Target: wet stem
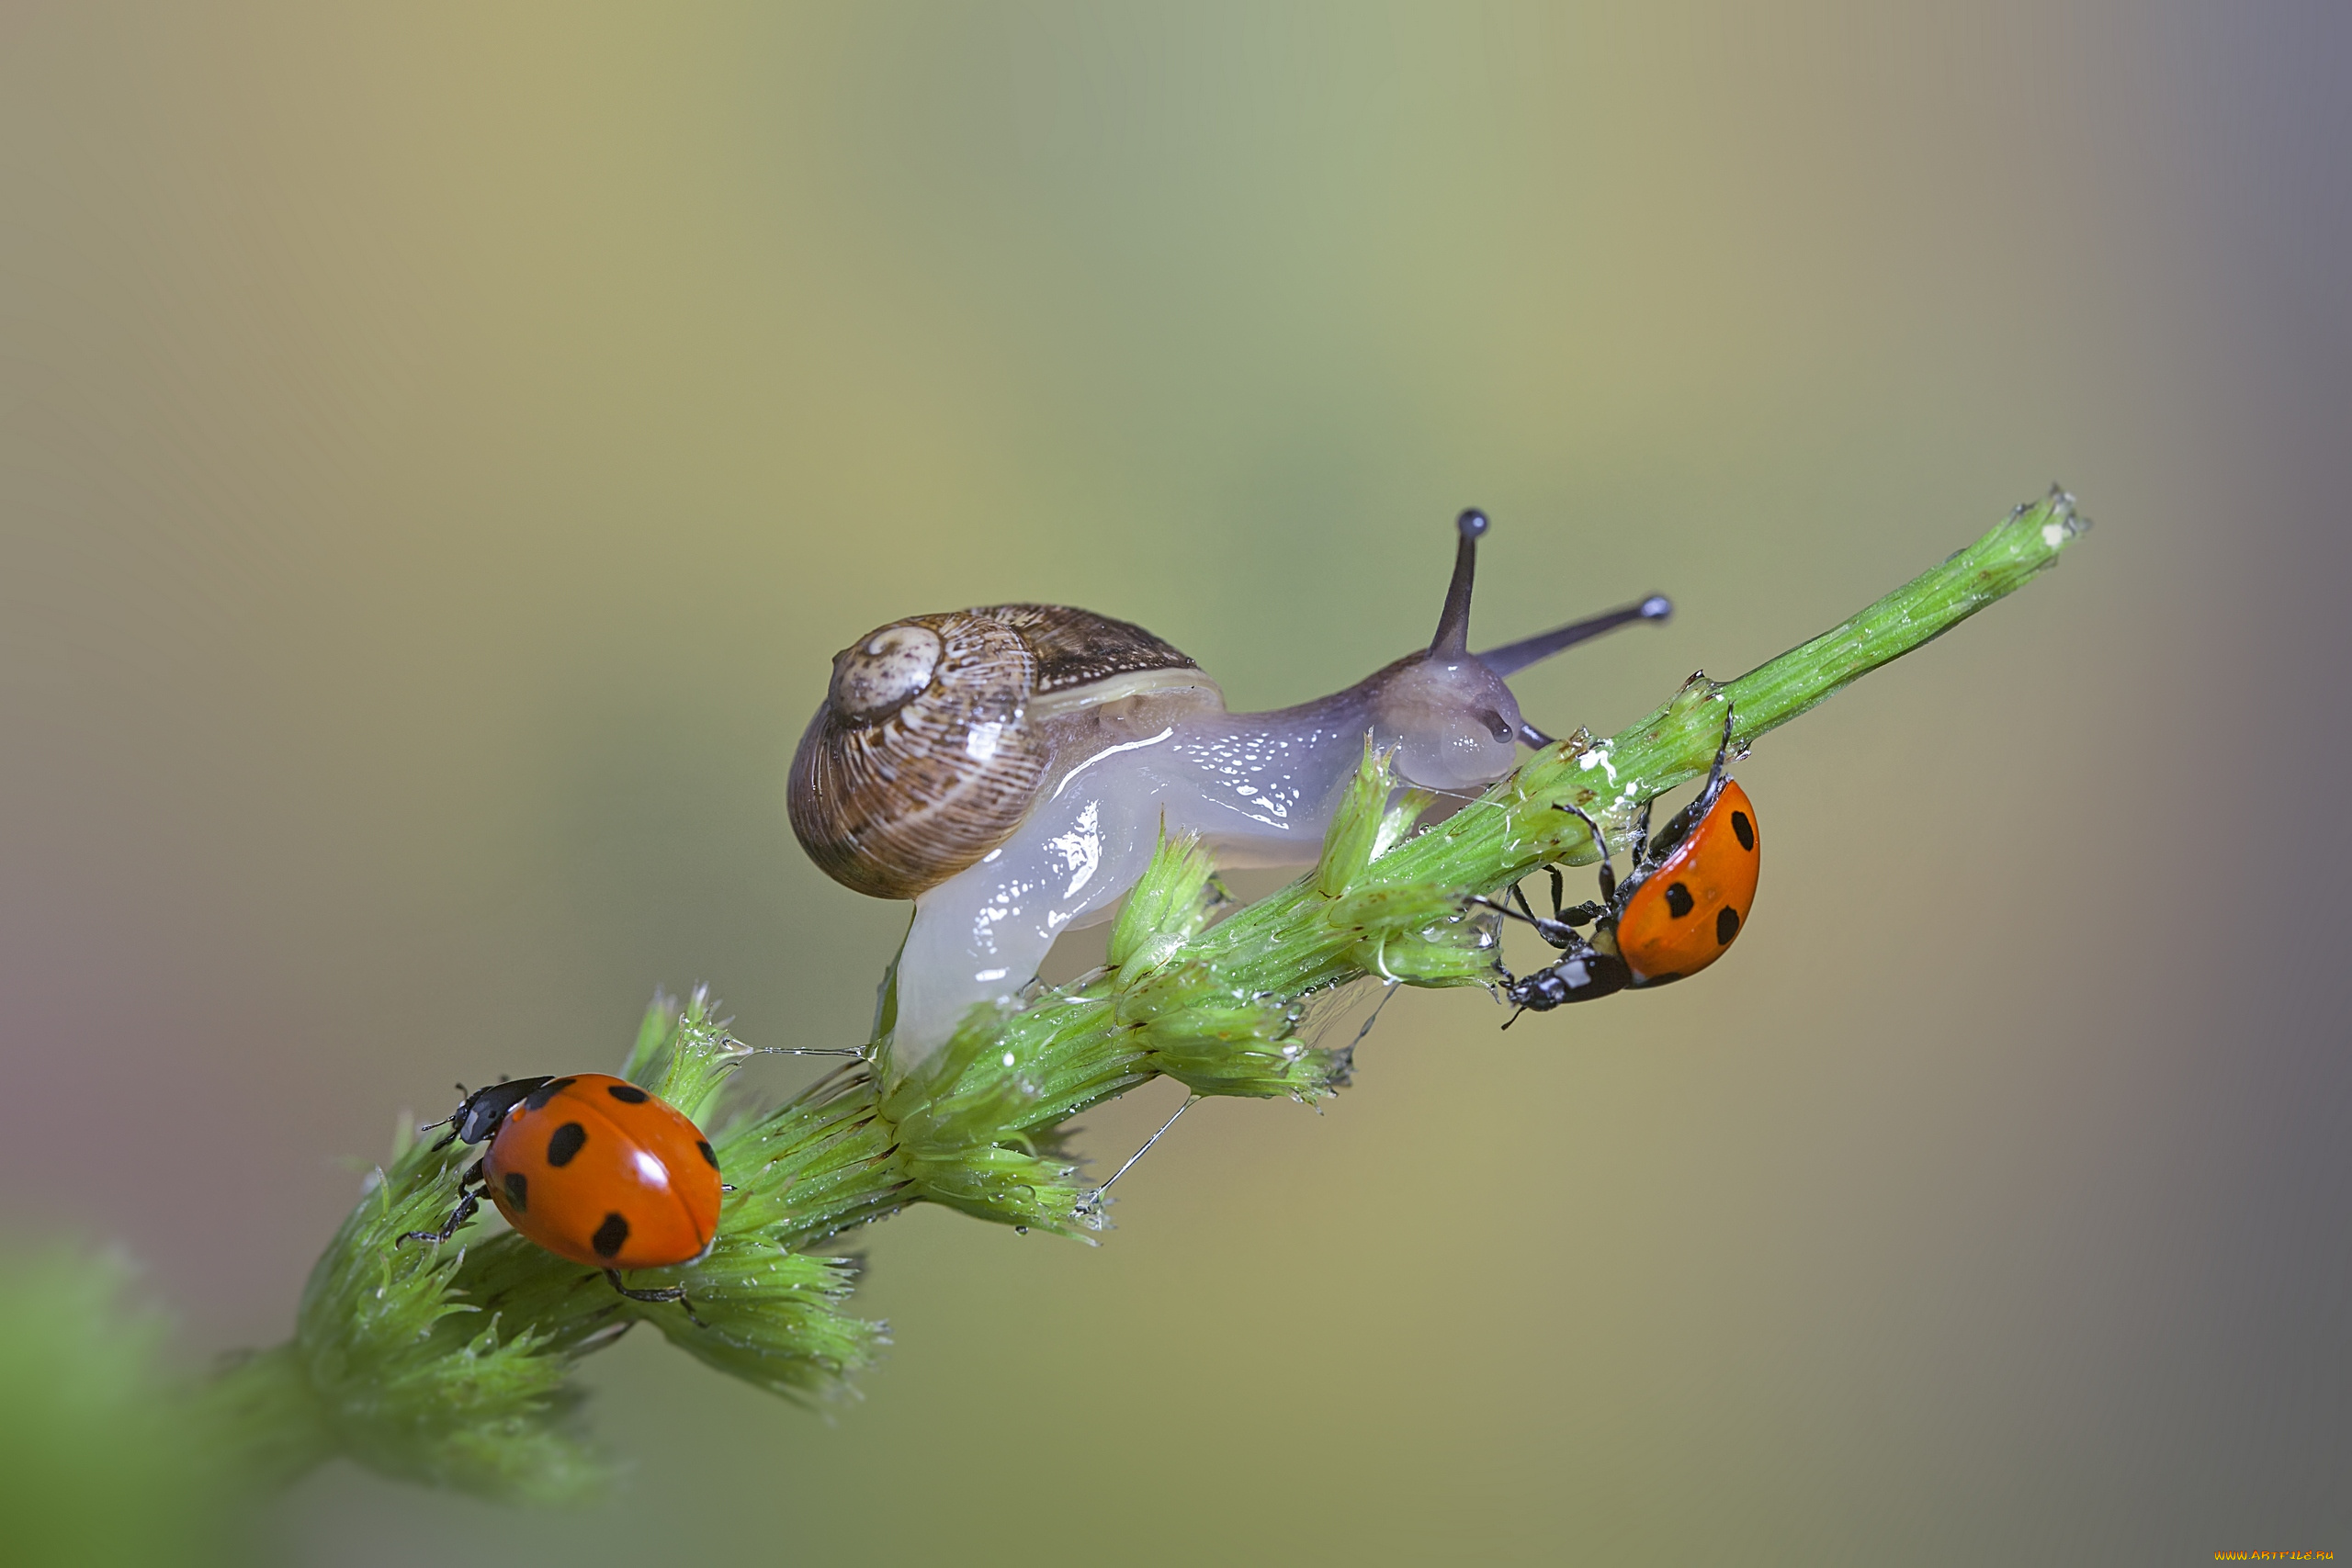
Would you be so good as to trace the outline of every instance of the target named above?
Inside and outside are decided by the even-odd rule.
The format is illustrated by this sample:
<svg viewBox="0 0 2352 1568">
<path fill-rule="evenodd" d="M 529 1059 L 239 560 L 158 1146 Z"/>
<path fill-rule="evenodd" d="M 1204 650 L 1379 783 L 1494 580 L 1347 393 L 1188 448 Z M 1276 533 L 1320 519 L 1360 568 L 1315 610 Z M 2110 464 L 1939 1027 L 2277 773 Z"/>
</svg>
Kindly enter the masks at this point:
<svg viewBox="0 0 2352 1568">
<path fill-rule="evenodd" d="M 887 1343 L 886 1327 L 846 1311 L 855 1267 L 821 1250 L 842 1234 L 923 1201 L 998 1223 L 1080 1236 L 1103 1225 L 1102 1202 L 1062 1150 L 1062 1130 L 1075 1114 L 1163 1075 L 1204 1094 L 1323 1100 L 1348 1082 L 1352 1042 L 1317 1043 L 1317 1016 L 1351 982 L 1486 987 L 1497 977 L 1492 917 L 1470 903 L 1548 863 L 1580 864 L 1597 857 L 1573 804 L 1617 833 L 1646 802 L 1706 770 L 1732 704 L 1736 750 L 2021 586 L 2057 559 L 2087 525 L 2056 490 L 1945 561 L 1826 633 L 1726 684 L 1694 677 L 1654 713 L 1607 739 L 1578 730 L 1432 828 L 1414 829 L 1430 798 L 1396 789 L 1384 759 L 1369 752 L 1312 873 L 1271 897 L 1227 914 L 1219 905 L 1209 857 L 1188 839 L 1166 842 L 1114 925 L 1105 968 L 1007 1013 L 978 1015 L 924 1065 L 897 1082 L 863 1059 L 831 1073 L 777 1110 L 727 1120 L 722 1091 L 748 1055 L 701 992 L 680 1003 L 657 996 L 622 1070 L 708 1127 L 731 1189 L 711 1254 L 685 1269 L 641 1271 L 636 1285 L 684 1284 L 695 1311 L 623 1300 L 599 1278 L 506 1233 L 463 1232 L 443 1247 L 393 1245 L 400 1233 L 438 1225 L 470 1152 L 408 1137 L 377 1175 L 311 1272 L 291 1340 L 230 1365 L 185 1401 L 224 1473 L 250 1485 L 281 1484 L 338 1453 L 392 1475 L 503 1497 L 559 1498 L 595 1489 L 605 1468 L 579 1425 L 572 1368 L 640 1319 L 716 1370 L 797 1400 L 830 1398 Z"/>
</svg>

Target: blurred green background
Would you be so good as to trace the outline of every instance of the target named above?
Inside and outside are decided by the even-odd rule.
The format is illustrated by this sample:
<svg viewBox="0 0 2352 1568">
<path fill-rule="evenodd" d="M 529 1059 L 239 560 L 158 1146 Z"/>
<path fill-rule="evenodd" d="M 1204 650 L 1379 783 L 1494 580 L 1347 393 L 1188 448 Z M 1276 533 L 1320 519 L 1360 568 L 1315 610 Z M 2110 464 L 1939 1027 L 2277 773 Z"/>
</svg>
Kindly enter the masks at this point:
<svg viewBox="0 0 2352 1568">
<path fill-rule="evenodd" d="M 641 1336 L 592 1364 L 595 1420 L 628 1471 L 609 1506 L 541 1517 L 419 1494 L 335 1466 L 301 1485 L 274 1529 L 310 1563 L 1057 1561 L 2188 1562 L 2232 1548 L 2352 1550 L 2344 768 L 2346 434 L 2352 434 L 2352 27 L 2333 5 L 1426 6 L 127 7 L 15 0 L 0 30 L 0 1187 L 15 1230 L 119 1239 L 178 1316 L 182 1355 L 282 1338 L 305 1271 L 404 1107 L 437 1115 L 456 1080 L 612 1063 L 654 986 L 710 981 L 757 1043 L 854 1043 L 903 914 L 824 882 L 784 824 L 784 766 L 838 646 L 897 615 L 1011 598 L 1063 600 L 1141 622 L 1198 657 L 1239 706 L 1291 703 L 1352 680 L 1428 636 L 1461 505 L 1494 514 L 1477 626 L 1489 641 L 1659 589 L 1680 611 L 1519 682 L 1536 723 L 1618 727 L 1697 667 L 1730 675 L 1825 627 L 2062 479 L 2100 526 L 2052 577 L 1764 743 L 1743 771 L 1772 840 L 1753 931 L 1703 982 L 1512 1029 L 1475 993 L 1402 996 L 1333 1105 L 1204 1104 L 1120 1186 L 1116 1232 L 1095 1250 L 921 1211 L 854 1238 L 898 1346 L 857 1404 L 819 1418 L 728 1383 Z M 1176 1101 L 1166 1084 L 1090 1117 L 1084 1147 L 1115 1160 Z"/>
</svg>

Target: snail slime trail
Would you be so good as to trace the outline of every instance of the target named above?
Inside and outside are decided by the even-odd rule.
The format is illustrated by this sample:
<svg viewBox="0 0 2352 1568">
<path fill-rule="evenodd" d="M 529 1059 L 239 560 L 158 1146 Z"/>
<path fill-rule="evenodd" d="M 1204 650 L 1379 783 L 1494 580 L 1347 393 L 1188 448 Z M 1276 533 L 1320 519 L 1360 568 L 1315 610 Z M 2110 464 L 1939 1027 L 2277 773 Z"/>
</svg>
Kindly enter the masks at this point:
<svg viewBox="0 0 2352 1568">
<path fill-rule="evenodd" d="M 791 766 L 788 803 L 793 829 L 814 862 L 842 885 L 876 897 L 914 899 L 916 910 L 899 960 L 892 1060 L 901 1075 L 928 1059 L 978 1004 L 1012 1004 L 1062 931 L 1105 919 L 1147 869 L 1161 832 L 1197 831 L 1225 866 L 1309 865 L 1367 742 L 1387 750 L 1406 784 L 1442 791 L 1479 790 L 1510 772 L 1518 745 L 1550 742 L 1523 718 L 1504 677 L 1590 637 L 1635 621 L 1664 621 L 1672 606 L 1657 596 L 1479 654 L 1466 645 L 1477 544 L 1487 519 L 1473 510 L 1458 517 L 1456 561 L 1431 642 L 1337 694 L 1271 713 L 1228 714 L 1217 685 L 1184 654 L 1137 626 L 1069 606 L 1008 604 L 909 617 L 873 631 L 836 656 L 827 698 L 804 733 Z"/>
</svg>

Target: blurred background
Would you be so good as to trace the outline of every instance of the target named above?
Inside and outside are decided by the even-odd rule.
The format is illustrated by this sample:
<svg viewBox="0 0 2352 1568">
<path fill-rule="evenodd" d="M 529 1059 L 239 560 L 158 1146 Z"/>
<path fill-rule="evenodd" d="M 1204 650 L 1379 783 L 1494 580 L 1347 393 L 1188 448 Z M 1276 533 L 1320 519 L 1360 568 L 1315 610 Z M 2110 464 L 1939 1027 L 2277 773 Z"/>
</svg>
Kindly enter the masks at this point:
<svg viewBox="0 0 2352 1568">
<path fill-rule="evenodd" d="M 300 1562 L 762 1561 L 2191 1562 L 2230 1549 L 2352 1549 L 2352 1215 L 2343 812 L 2346 435 L 2352 433 L 2352 23 L 2333 5 L 952 6 L 144 8 L 14 0 L 0 15 L 0 1211 L 12 1233 L 119 1243 L 175 1316 L 182 1359 L 284 1337 L 305 1273 L 404 1110 L 440 1114 L 456 1081 L 616 1062 L 653 988 L 709 981 L 755 1043 L 855 1043 L 904 916 L 817 874 L 784 823 L 784 768 L 839 646 L 898 615 L 1022 597 L 1134 618 L 1195 655 L 1242 707 L 1318 695 L 1427 638 L 1464 504 L 1493 513 L 1477 627 L 1489 642 L 1657 590 L 1680 611 L 1521 681 L 1536 723 L 1617 728 L 1698 667 L 1729 676 L 1815 633 L 2062 479 L 2099 526 L 2053 575 L 1763 743 L 1743 770 L 1771 843 L 1751 933 L 1702 982 L 1517 1026 L 1474 992 L 1401 996 L 1333 1104 L 1205 1103 L 1126 1179 L 1099 1249 L 919 1211 L 853 1238 L 898 1344 L 858 1403 L 816 1416 L 723 1381 L 642 1335 L 589 1363 L 595 1424 L 628 1468 L 607 1506 L 519 1514 L 328 1468 L 299 1486 L 271 1528 Z M 1177 1102 L 1164 1084 L 1089 1116 L 1081 1147 L 1114 1161 Z"/>
</svg>

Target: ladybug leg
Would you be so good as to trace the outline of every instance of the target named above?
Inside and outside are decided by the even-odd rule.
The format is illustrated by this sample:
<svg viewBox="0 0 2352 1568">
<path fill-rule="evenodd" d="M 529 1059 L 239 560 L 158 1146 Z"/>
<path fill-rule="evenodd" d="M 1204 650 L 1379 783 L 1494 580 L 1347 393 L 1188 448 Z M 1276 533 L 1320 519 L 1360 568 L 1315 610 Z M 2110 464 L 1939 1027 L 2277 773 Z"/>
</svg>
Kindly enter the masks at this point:
<svg viewBox="0 0 2352 1568">
<path fill-rule="evenodd" d="M 410 1231 L 396 1238 L 395 1246 L 411 1240 L 424 1241 L 438 1244 L 448 1241 L 470 1218 L 479 1206 L 479 1200 L 469 1191 L 463 1194 L 445 1223 L 437 1231 Z"/>
<path fill-rule="evenodd" d="M 460 1197 L 447 1220 L 437 1231 L 415 1231 L 405 1233 L 395 1240 L 394 1246 L 412 1240 L 428 1241 L 436 1245 L 447 1242 L 469 1221 L 479 1207 L 480 1197 L 473 1188 L 485 1179 L 482 1161 L 477 1160 L 462 1176 L 460 1185 Z"/>
<path fill-rule="evenodd" d="M 708 1326 L 694 1313 L 684 1287 L 676 1285 L 653 1289 L 635 1289 L 624 1284 L 617 1270 L 608 1269 L 603 1271 L 606 1280 L 616 1292 L 634 1301 L 651 1303 L 675 1303 L 680 1304 L 689 1319 L 698 1326 Z"/>
<path fill-rule="evenodd" d="M 1535 914 L 1518 885 L 1512 885 L 1510 896 L 1520 906 L 1515 909 L 1507 903 L 1483 897 L 1474 897 L 1469 902 L 1496 911 L 1509 918 L 1520 919 L 1533 926 L 1546 942 L 1555 948 L 1564 948 L 1577 939 L 1572 927 L 1592 918 L 1589 913 L 1578 919 L 1578 911 L 1569 911 L 1565 918 L 1550 919 Z"/>
<path fill-rule="evenodd" d="M 1637 841 L 1634 874 L 1630 880 L 1637 881 L 1676 849 L 1704 818 L 1719 796 L 1725 782 L 1728 750 L 1735 729 L 1736 711 L 1726 703 L 1723 735 L 1700 793 L 1672 816 L 1665 827 L 1645 843 Z M 1643 834 L 1647 835 L 1650 804 L 1645 803 L 1636 824 Z"/>
<path fill-rule="evenodd" d="M 1564 1005 L 1614 994 L 1633 983 L 1631 971 L 1621 956 L 1594 944 L 1565 922 L 1547 922 L 1531 915 L 1524 916 L 1547 932 L 1555 928 L 1563 939 L 1555 942 L 1562 953 L 1552 964 L 1521 977 L 1498 965 L 1504 995 L 1517 1009 L 1502 1027 L 1508 1029 L 1524 1010 L 1548 1011 Z"/>
<path fill-rule="evenodd" d="M 1590 923 L 1604 912 L 1604 906 L 1589 901 L 1564 908 L 1558 896 L 1560 876 L 1555 868 L 1552 873 L 1555 884 L 1555 896 L 1554 900 L 1555 915 L 1550 924 L 1561 930 L 1553 933 L 1550 939 L 1555 946 L 1565 946 L 1564 933 Z"/>
<path fill-rule="evenodd" d="M 1603 914 L 1616 886 L 1611 851 L 1604 832 L 1589 814 L 1575 804 L 1560 803 L 1552 807 L 1583 821 L 1603 858 L 1600 874 L 1601 902 L 1565 906 L 1565 877 L 1556 863 L 1545 866 L 1551 884 L 1553 916 L 1548 919 L 1536 914 L 1519 884 L 1513 884 L 1509 897 L 1518 904 L 1518 909 L 1482 897 L 1470 900 L 1533 925 L 1552 947 L 1565 950 L 1579 940 L 1573 928 L 1588 924 Z"/>
<path fill-rule="evenodd" d="M 1560 900 L 1561 882 L 1558 871 L 1552 870 L 1555 916 L 1548 919 L 1535 915 L 1520 885 L 1514 884 L 1510 895 L 1518 905 L 1518 916 L 1534 928 L 1547 943 L 1555 948 L 1563 948 L 1577 941 L 1573 927 L 1578 922 L 1562 911 Z"/>
<path fill-rule="evenodd" d="M 603 1271 L 606 1280 L 616 1292 L 630 1299 L 646 1303 L 657 1303 L 683 1302 L 687 1298 L 684 1287 L 676 1285 L 651 1289 L 636 1289 L 624 1284 L 617 1270 L 607 1269 Z"/>
<path fill-rule="evenodd" d="M 1733 739 L 1736 711 L 1730 702 L 1726 701 L 1723 735 L 1711 767 L 1705 793 L 1710 798 L 1720 792 L 1724 779 L 1728 750 Z"/>
<path fill-rule="evenodd" d="M 1613 900 L 1617 884 L 1612 863 L 1612 854 L 1603 830 L 1589 813 L 1573 804 L 1562 803 L 1554 808 L 1577 818 L 1585 824 L 1602 857 L 1599 873 L 1600 889 L 1603 905 Z M 1555 896 L 1559 886 L 1558 873 L 1555 870 Z M 1576 924 L 1583 924 L 1584 920 L 1572 920 Z"/>
<path fill-rule="evenodd" d="M 1547 1011 L 1563 1005 L 1612 994 L 1631 982 L 1631 973 L 1620 956 L 1594 946 L 1576 928 L 1600 919 L 1607 930 L 1617 889 L 1612 853 L 1604 831 L 1591 815 L 1573 804 L 1563 803 L 1554 807 L 1584 822 L 1602 857 L 1599 874 L 1601 902 L 1565 906 L 1565 879 L 1558 865 L 1548 865 L 1554 916 L 1548 919 L 1534 913 L 1520 884 L 1513 884 L 1509 897 L 1519 908 L 1485 899 L 1476 900 L 1530 924 L 1562 955 L 1551 964 L 1522 977 L 1498 964 L 1505 997 L 1517 1007 L 1502 1027 L 1508 1029 L 1525 1010 Z M 1640 827 L 1646 831 L 1646 808 Z"/>
</svg>

